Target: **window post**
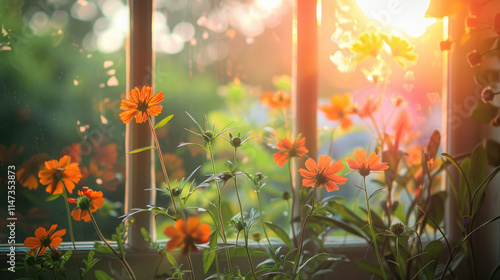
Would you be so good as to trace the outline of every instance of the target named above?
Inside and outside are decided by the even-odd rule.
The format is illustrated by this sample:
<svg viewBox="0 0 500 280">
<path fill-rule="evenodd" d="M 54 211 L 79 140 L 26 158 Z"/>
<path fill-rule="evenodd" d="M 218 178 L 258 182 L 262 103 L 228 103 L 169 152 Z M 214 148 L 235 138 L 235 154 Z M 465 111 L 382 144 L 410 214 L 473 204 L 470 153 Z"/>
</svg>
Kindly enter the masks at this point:
<svg viewBox="0 0 500 280">
<path fill-rule="evenodd" d="M 131 89 L 135 87 L 142 88 L 142 86 L 152 86 L 153 64 L 152 31 L 153 0 L 129 0 L 130 18 L 130 33 L 127 43 L 127 97 Z M 126 178 L 125 211 L 129 214 L 133 208 L 143 208 L 154 201 L 154 192 L 144 190 L 155 187 L 154 160 L 154 150 L 150 150 L 139 153 L 126 155 Z M 128 244 L 132 249 L 141 250 L 147 249 L 148 245 L 143 238 L 140 232 L 140 228 L 143 227 L 149 230 L 153 236 L 155 232 L 152 215 L 148 213 L 139 213 L 132 218 L 136 221 L 129 226 Z M 154 145 L 149 126 L 145 123 L 138 124 L 131 120 L 126 127 L 126 152 L 143 147 Z"/>
</svg>

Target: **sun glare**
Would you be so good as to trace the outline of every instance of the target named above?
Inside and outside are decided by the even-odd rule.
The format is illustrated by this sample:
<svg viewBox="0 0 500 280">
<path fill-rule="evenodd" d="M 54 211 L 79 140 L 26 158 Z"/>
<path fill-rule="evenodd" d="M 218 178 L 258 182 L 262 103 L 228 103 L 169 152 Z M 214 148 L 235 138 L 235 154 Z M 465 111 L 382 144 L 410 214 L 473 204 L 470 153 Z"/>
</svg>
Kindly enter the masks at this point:
<svg viewBox="0 0 500 280">
<path fill-rule="evenodd" d="M 369 19 L 375 20 L 385 25 L 400 29 L 408 35 L 414 37 L 418 37 L 424 34 L 427 27 L 435 23 L 437 21 L 432 18 L 426 18 L 425 14 L 430 4 L 430 0 L 413 1 L 387 0 L 356 0 L 359 7 Z"/>
</svg>

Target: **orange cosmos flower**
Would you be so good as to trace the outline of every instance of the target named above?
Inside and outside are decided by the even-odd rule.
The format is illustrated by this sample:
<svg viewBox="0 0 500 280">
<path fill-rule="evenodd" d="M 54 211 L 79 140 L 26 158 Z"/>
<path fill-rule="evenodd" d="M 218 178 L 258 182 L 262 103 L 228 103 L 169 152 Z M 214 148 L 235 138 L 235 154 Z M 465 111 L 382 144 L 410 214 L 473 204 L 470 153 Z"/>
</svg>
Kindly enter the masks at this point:
<svg viewBox="0 0 500 280">
<path fill-rule="evenodd" d="M 362 118 L 373 116 L 373 115 L 378 109 L 380 106 L 381 100 L 379 97 L 377 100 L 372 96 L 370 95 L 361 108 L 360 107 L 357 111 L 358 116 Z"/>
<path fill-rule="evenodd" d="M 38 176 L 42 185 L 48 185 L 46 191 L 52 195 L 55 194 L 59 194 L 63 193 L 63 186 L 65 186 L 70 194 L 76 185 L 74 184 L 79 182 L 82 176 L 77 162 L 71 163 L 71 156 L 64 155 L 59 161 L 55 160 L 45 161 L 45 169 L 39 171 Z"/>
<path fill-rule="evenodd" d="M 147 86 L 143 86 L 141 91 L 136 86 L 129 94 L 129 99 L 125 99 L 121 101 L 120 109 L 125 111 L 119 114 L 123 123 L 129 123 L 136 115 L 136 123 L 140 123 L 144 122 L 148 119 L 148 115 L 156 116 L 160 114 L 163 106 L 158 104 L 164 99 L 163 92 L 159 92 L 152 97 L 152 88 Z"/>
<path fill-rule="evenodd" d="M 77 207 L 72 210 L 71 215 L 76 221 L 84 220 L 85 222 L 89 222 L 91 219 L 90 212 L 95 213 L 98 209 L 98 208 L 102 206 L 104 202 L 103 195 L 102 191 L 94 191 L 87 187 L 83 187 L 81 191 L 77 191 L 80 197 L 78 199 L 68 198 L 68 202 L 73 203 L 77 203 Z"/>
<path fill-rule="evenodd" d="M 305 137 L 301 137 L 300 134 L 293 143 L 288 138 L 284 137 L 284 139 L 278 142 L 277 147 L 280 151 L 273 154 L 273 160 L 277 163 L 279 167 L 282 167 L 289 159 L 293 157 L 302 158 L 304 154 L 306 154 L 309 152 L 305 146 Z"/>
<path fill-rule="evenodd" d="M 354 152 L 355 161 L 347 156 L 346 161 L 349 168 L 355 171 L 358 171 L 361 176 L 365 177 L 369 175 L 371 171 L 381 171 L 385 170 L 389 168 L 388 164 L 385 162 L 380 162 L 381 156 L 375 154 L 373 151 L 368 158 L 364 149 L 360 150 Z"/>
<path fill-rule="evenodd" d="M 35 230 L 35 237 L 30 237 L 26 238 L 24 242 L 24 246 L 30 248 L 29 255 L 34 255 L 38 250 L 41 247 L 40 251 L 37 256 L 43 255 L 47 248 L 57 249 L 62 241 L 62 236 L 66 234 L 66 229 L 55 231 L 57 224 L 51 226 L 48 233 L 45 228 L 41 227 Z"/>
<path fill-rule="evenodd" d="M 352 110 L 351 97 L 349 93 L 345 93 L 342 95 L 332 95 L 330 99 L 331 103 L 330 105 L 324 105 L 319 108 L 324 112 L 327 119 L 332 121 L 339 120 L 342 129 L 347 130 L 352 127 L 353 124 L 351 119 L 348 118 L 349 115 L 352 114 Z"/>
<path fill-rule="evenodd" d="M 262 95 L 261 100 L 262 103 L 268 105 L 273 109 L 289 107 L 291 103 L 291 99 L 290 94 L 282 90 L 278 90 L 277 92 L 273 94 L 272 92 L 267 92 Z"/>
<path fill-rule="evenodd" d="M 307 169 L 300 168 L 299 171 L 304 178 L 302 182 L 305 187 L 317 186 L 319 188 L 325 186 L 328 192 L 334 191 L 339 189 L 337 184 L 346 184 L 347 178 L 335 174 L 343 170 L 344 166 L 341 161 L 337 161 L 330 165 L 331 159 L 329 156 L 323 155 L 319 156 L 318 165 L 314 160 L 310 158 L 306 160 L 305 165 Z"/>
<path fill-rule="evenodd" d="M 166 236 L 171 238 L 167 243 L 167 250 L 170 251 L 174 250 L 179 247 L 183 247 L 183 255 L 187 256 L 190 251 L 197 252 L 198 250 L 195 244 L 203 244 L 209 242 L 210 228 L 208 224 L 200 224 L 200 219 L 197 217 L 189 217 L 185 223 L 182 219 L 177 220 L 175 226 L 169 226 L 165 228 L 164 233 Z"/>
</svg>

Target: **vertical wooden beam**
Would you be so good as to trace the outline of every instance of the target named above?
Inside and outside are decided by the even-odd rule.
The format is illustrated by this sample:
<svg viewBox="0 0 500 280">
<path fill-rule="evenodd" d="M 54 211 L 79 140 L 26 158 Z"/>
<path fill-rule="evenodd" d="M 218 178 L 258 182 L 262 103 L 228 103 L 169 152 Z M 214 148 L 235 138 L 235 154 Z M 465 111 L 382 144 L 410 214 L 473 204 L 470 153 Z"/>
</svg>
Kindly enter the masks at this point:
<svg viewBox="0 0 500 280">
<path fill-rule="evenodd" d="M 317 153 L 317 139 L 316 135 L 317 119 L 317 102 L 318 64 L 317 60 L 318 54 L 318 50 L 316 6 L 316 1 L 306 0 L 295 0 L 294 18 L 293 25 L 293 53 L 292 76 L 293 83 L 292 88 L 292 104 L 294 116 L 294 135 L 300 133 L 306 137 L 306 145 L 309 151 L 309 156 L 316 159 Z"/>
<path fill-rule="evenodd" d="M 127 98 L 129 91 L 135 87 L 142 88 L 142 86 L 152 86 L 153 64 L 152 31 L 153 0 L 129 0 L 130 18 L 130 33 L 128 41 L 127 56 Z M 146 189 L 155 187 L 154 166 L 154 150 L 133 154 L 127 154 L 126 159 L 126 187 L 125 208 L 127 213 L 136 208 L 144 208 L 153 202 L 154 198 L 150 191 L 143 191 Z M 126 151 L 128 152 L 138 148 L 149 146 L 153 146 L 153 140 L 148 123 L 137 124 L 133 119 L 126 127 Z M 133 217 L 135 222 L 130 225 L 129 232 L 128 243 L 131 248 L 137 250 L 144 250 L 148 248 L 148 244 L 144 240 L 140 232 L 140 228 L 143 227 L 154 233 L 154 225 L 152 217 L 149 213 L 140 213 Z"/>
</svg>

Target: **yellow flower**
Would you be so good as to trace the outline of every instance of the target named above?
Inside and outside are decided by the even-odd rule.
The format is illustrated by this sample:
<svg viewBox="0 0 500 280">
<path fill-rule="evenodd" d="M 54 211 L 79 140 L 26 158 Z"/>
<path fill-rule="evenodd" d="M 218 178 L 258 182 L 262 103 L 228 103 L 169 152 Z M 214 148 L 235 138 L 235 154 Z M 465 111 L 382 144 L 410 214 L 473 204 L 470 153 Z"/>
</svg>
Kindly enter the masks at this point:
<svg viewBox="0 0 500 280">
<path fill-rule="evenodd" d="M 383 41 L 379 33 L 365 33 L 360 34 L 359 40 L 354 43 L 351 47 L 351 50 L 359 55 L 356 60 L 356 64 L 360 62 L 364 59 L 371 56 L 375 58 L 377 57 L 380 51 L 383 46 Z"/>
<path fill-rule="evenodd" d="M 414 62 L 418 59 L 418 55 L 413 52 L 416 46 L 411 45 L 409 41 L 400 36 L 392 34 L 389 36 L 383 34 L 382 37 L 386 44 L 390 47 L 392 56 L 400 66 L 404 69 L 406 68 L 406 63 L 410 62 Z"/>
</svg>

